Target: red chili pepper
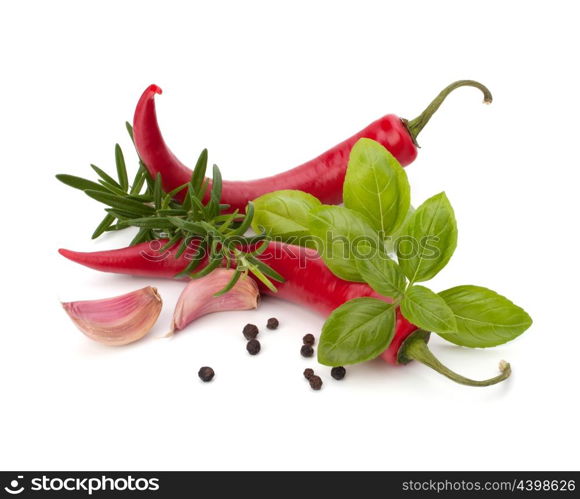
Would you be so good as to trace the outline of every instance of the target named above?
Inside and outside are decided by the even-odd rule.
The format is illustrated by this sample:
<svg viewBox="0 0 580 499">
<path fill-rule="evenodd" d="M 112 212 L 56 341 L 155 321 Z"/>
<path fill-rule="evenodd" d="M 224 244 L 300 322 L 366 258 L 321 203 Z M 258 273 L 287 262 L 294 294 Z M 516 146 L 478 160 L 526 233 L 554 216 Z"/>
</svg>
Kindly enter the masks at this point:
<svg viewBox="0 0 580 499">
<path fill-rule="evenodd" d="M 260 284 L 261 291 L 320 312 L 326 316 L 345 302 L 357 297 L 372 297 L 391 302 L 390 298 L 379 295 L 366 284 L 345 281 L 332 274 L 315 250 L 271 241 L 259 258 L 285 278 L 285 282 L 277 284 L 277 294 Z M 121 249 L 86 253 L 60 249 L 60 254 L 73 261 L 99 271 L 137 275 L 142 276 L 171 278 L 183 270 L 192 254 L 187 252 L 175 259 L 176 245 L 162 254 L 158 251 L 166 241 L 158 240 L 155 244 L 145 243 Z M 508 363 L 502 370 L 502 374 L 486 381 L 475 381 L 464 377 L 448 369 L 437 360 L 426 346 L 430 334 L 409 323 L 397 310 L 397 320 L 394 338 L 388 348 L 381 356 L 386 361 L 394 365 L 407 363 L 414 359 L 420 361 L 456 382 L 473 386 L 485 386 L 497 383 L 507 378 L 511 372 Z M 189 251 L 196 251 L 193 246 Z"/>
<path fill-rule="evenodd" d="M 484 85 L 471 80 L 460 80 L 446 87 L 416 119 L 409 121 L 390 114 L 377 120 L 353 136 L 330 149 L 316 158 L 290 170 L 270 177 L 248 181 L 223 181 L 222 202 L 230 205 L 230 210 L 238 209 L 243 212 L 248 202 L 266 193 L 283 189 L 297 189 L 311 194 L 325 203 L 332 204 L 341 203 L 344 178 L 351 149 L 359 138 L 370 138 L 382 144 L 394 155 L 403 166 L 410 164 L 417 156 L 417 136 L 447 96 L 455 89 L 462 86 L 473 86 L 483 91 L 485 103 L 491 103 L 492 95 Z M 142 95 L 136 107 L 133 124 L 135 144 L 140 157 L 154 178 L 161 172 L 164 191 L 169 192 L 190 181 L 192 171 L 178 160 L 165 143 L 159 128 L 156 113 L 154 96 L 163 92 L 157 85 L 150 85 Z M 176 196 L 181 199 L 185 191 Z"/>
</svg>

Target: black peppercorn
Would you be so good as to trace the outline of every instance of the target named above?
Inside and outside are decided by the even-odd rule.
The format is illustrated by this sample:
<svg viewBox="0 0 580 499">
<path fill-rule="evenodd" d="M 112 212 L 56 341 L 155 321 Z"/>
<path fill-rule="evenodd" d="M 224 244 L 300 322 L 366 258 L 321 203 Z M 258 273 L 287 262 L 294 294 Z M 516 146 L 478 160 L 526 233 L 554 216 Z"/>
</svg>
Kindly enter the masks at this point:
<svg viewBox="0 0 580 499">
<path fill-rule="evenodd" d="M 312 357 L 314 350 L 312 346 L 308 344 L 306 344 L 302 346 L 300 352 L 303 357 Z"/>
<path fill-rule="evenodd" d="M 243 329 L 243 333 L 244 337 L 248 340 L 255 339 L 259 332 L 259 331 L 256 325 L 252 324 L 247 324 Z"/>
<path fill-rule="evenodd" d="M 333 367 L 331 370 L 331 375 L 334 379 L 338 380 L 342 380 L 345 376 L 346 372 L 345 368 L 341 366 L 337 366 L 339 367 Z"/>
<path fill-rule="evenodd" d="M 309 380 L 310 385 L 313 390 L 320 390 L 322 386 L 323 383 L 320 377 L 316 375 L 313 375 Z"/>
<path fill-rule="evenodd" d="M 279 322 L 277 318 L 269 318 L 267 322 L 267 328 L 273 330 L 278 328 L 279 324 Z"/>
<path fill-rule="evenodd" d="M 250 355 L 255 355 L 259 353 L 261 349 L 261 346 L 259 341 L 255 339 L 251 339 L 247 344 L 246 348 Z"/>
<path fill-rule="evenodd" d="M 199 378 L 204 382 L 208 382 L 212 380 L 215 374 L 213 369 L 210 367 L 204 366 L 199 369 L 198 374 Z"/>
<path fill-rule="evenodd" d="M 313 369 L 309 368 L 306 368 L 303 373 L 305 378 L 308 380 L 309 380 L 314 376 L 314 372 Z"/>
<path fill-rule="evenodd" d="M 306 345 L 314 345 L 315 343 L 315 338 L 313 334 L 306 334 L 303 338 L 303 343 Z"/>
</svg>

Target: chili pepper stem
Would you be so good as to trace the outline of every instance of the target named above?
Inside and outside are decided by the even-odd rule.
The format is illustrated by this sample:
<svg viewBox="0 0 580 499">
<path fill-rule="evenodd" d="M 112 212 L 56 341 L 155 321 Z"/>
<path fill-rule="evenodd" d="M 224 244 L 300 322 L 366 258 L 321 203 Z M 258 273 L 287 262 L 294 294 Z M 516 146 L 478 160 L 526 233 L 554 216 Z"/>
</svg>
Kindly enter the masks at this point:
<svg viewBox="0 0 580 499">
<path fill-rule="evenodd" d="M 489 105 L 492 101 L 492 95 L 488 88 L 479 82 L 472 80 L 459 80 L 449 85 L 438 94 L 435 98 L 418 117 L 410 121 L 403 119 L 402 121 L 406 126 L 416 146 L 418 146 L 416 139 L 418 135 L 434 114 L 438 109 L 449 94 L 456 89 L 463 86 L 469 86 L 477 88 L 482 91 L 484 98 L 483 102 Z"/>
<path fill-rule="evenodd" d="M 495 377 L 480 381 L 470 379 L 456 373 L 445 366 L 435 357 L 428 347 L 427 342 L 430 334 L 420 330 L 409 336 L 402 346 L 399 355 L 400 362 L 405 363 L 415 359 L 450 379 L 460 384 L 471 386 L 490 386 L 501 382 L 507 379 L 511 373 L 511 367 L 509 363 L 501 361 L 499 366 L 501 373 Z"/>
</svg>

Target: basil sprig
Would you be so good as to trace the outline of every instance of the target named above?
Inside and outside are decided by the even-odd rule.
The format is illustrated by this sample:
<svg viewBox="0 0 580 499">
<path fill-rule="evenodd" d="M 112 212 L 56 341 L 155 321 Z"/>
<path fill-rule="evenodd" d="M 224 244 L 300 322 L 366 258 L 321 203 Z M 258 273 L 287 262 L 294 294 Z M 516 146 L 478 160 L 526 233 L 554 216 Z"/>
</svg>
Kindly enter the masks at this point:
<svg viewBox="0 0 580 499">
<path fill-rule="evenodd" d="M 229 214 L 223 213 L 229 206 L 220 203 L 222 187 L 221 174 L 217 165 L 213 165 L 213 179 L 208 201 L 203 202 L 208 186 L 206 178 L 208 155 L 204 148 L 192 173 L 191 181 L 167 193 L 163 189 L 160 175 L 153 179 L 141 160 L 137 172 L 130 185 L 123 153 L 118 143 L 115 147 L 116 180 L 97 166 L 91 165 L 99 178 L 96 182 L 79 177 L 64 174 L 56 175 L 57 179 L 69 186 L 83 191 L 90 197 L 106 205 L 107 214 L 94 231 L 93 240 L 106 232 L 132 227 L 139 228 L 130 245 L 160 239 L 168 240 L 160 251 L 165 251 L 179 243 L 175 257 L 181 256 L 193 240 L 199 242 L 195 255 L 186 267 L 177 277 L 202 277 L 224 262 L 229 266 L 235 263 L 236 271 L 229 282 L 217 295 L 224 294 L 234 286 L 242 274 L 250 273 L 270 289 L 276 291 L 273 281 L 283 282 L 283 277 L 257 257 L 271 238 L 259 230 L 255 236 L 244 236 L 252 223 L 255 212 L 253 204 L 249 202 L 245 215 L 236 211 Z M 185 190 L 185 196 L 181 203 L 175 199 L 176 194 Z M 208 263 L 203 269 L 198 268 L 206 255 Z M 133 140 L 132 126 L 126 123 L 129 134 Z"/>
<path fill-rule="evenodd" d="M 341 279 L 367 283 L 378 293 L 392 299 L 392 306 L 377 298 L 355 299 L 345 303 L 331 314 L 323 328 L 318 350 L 319 362 L 329 365 L 341 365 L 364 361 L 377 356 L 387 348 L 394 334 L 395 321 L 391 319 L 398 305 L 406 319 L 424 330 L 434 332 L 450 342 L 467 347 L 491 347 L 511 340 L 524 332 L 533 323 L 527 313 L 507 299 L 488 289 L 475 286 L 459 286 L 437 294 L 419 283 L 428 281 L 444 268 L 455 251 L 457 243 L 457 224 L 452 206 L 444 191 L 428 199 L 415 210 L 410 207 L 410 189 L 406 174 L 396 159 L 380 143 L 364 138 L 356 143 L 351 152 L 343 190 L 344 207 L 321 205 L 309 195 L 298 191 L 280 191 L 268 194 L 256 200 L 257 216 L 265 230 L 295 244 L 290 236 L 298 234 L 316 247 L 330 270 Z M 394 247 L 394 258 L 388 257 Z"/>
</svg>

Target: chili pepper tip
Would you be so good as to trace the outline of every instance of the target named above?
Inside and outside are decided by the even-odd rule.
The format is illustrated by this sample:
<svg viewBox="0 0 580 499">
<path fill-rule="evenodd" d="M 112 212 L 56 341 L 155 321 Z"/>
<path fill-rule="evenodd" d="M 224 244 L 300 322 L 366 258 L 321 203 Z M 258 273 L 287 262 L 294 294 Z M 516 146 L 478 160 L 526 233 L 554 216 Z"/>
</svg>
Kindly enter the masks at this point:
<svg viewBox="0 0 580 499">
<path fill-rule="evenodd" d="M 157 94 L 162 94 L 162 90 L 159 86 L 155 84 L 151 84 L 148 88 L 147 90 Z"/>
<path fill-rule="evenodd" d="M 58 248 L 58 253 L 68 259 L 75 261 L 75 256 L 78 255 L 78 252 L 62 248 L 60 248 L 59 250 Z"/>
</svg>

